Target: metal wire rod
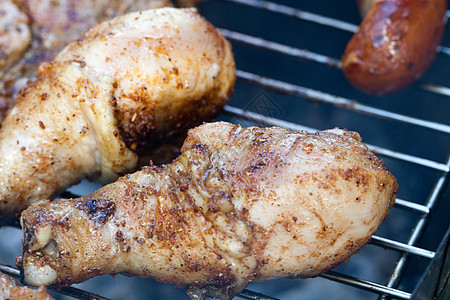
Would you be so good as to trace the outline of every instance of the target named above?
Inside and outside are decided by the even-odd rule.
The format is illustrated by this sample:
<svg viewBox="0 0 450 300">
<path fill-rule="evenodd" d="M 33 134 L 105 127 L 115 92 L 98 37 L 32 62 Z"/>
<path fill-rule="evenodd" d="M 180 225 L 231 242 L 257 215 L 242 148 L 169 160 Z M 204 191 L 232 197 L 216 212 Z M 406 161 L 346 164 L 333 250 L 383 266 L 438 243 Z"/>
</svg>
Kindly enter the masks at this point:
<svg viewBox="0 0 450 300">
<path fill-rule="evenodd" d="M 356 32 L 360 26 L 346 22 L 336 19 L 312 13 L 307 11 L 303 11 L 298 9 L 272 2 L 268 1 L 252 0 L 228 0 L 228 1 L 256 8 L 264 9 L 273 12 L 297 18 L 298 19 L 315 23 L 333 28 L 339 29 L 345 31 L 352 32 Z"/>
<path fill-rule="evenodd" d="M 298 124 L 271 117 L 265 116 L 261 114 L 253 112 L 236 107 L 229 105 L 225 105 L 223 112 L 231 115 L 237 117 L 263 125 L 268 126 L 275 126 L 287 128 L 297 131 L 302 131 L 313 132 L 317 131 L 316 129 Z"/>
<path fill-rule="evenodd" d="M 436 162 L 426 159 L 394 151 L 380 147 L 368 144 L 366 144 L 369 148 L 372 151 L 383 155 L 401 160 L 412 162 L 416 164 L 425 166 L 448 173 L 450 169 L 448 165 L 441 163 Z"/>
<path fill-rule="evenodd" d="M 238 296 L 244 299 L 253 300 L 278 300 L 278 298 L 275 298 L 267 296 L 263 294 L 258 293 L 245 289 L 238 295 Z"/>
<path fill-rule="evenodd" d="M 433 259 L 435 255 L 435 252 L 420 248 L 396 241 L 389 239 L 377 236 L 376 237 L 375 235 L 371 237 L 370 243 L 379 246 L 399 251 L 408 253 L 410 254 L 419 256 L 424 257 L 429 259 Z"/>
<path fill-rule="evenodd" d="M 84 290 L 72 287 L 55 287 L 49 286 L 48 288 L 52 290 L 68 296 L 70 296 L 78 299 L 87 300 L 111 300 L 108 298 L 106 298 L 90 292 L 88 292 Z"/>
<path fill-rule="evenodd" d="M 270 41 L 260 38 L 221 28 L 220 27 L 220 32 L 229 40 L 241 43 L 254 47 L 267 50 L 290 57 L 298 59 L 302 59 L 308 61 L 313 62 L 340 69 L 342 66 L 341 60 L 337 59 L 323 55 L 304 49 L 300 49 L 293 47 Z"/>
<path fill-rule="evenodd" d="M 408 201 L 397 198 L 394 204 L 395 206 L 400 208 L 409 210 L 417 213 L 428 214 L 430 211 L 428 207 L 423 205 Z"/>
<path fill-rule="evenodd" d="M 388 287 L 372 282 L 360 279 L 352 276 L 346 275 L 333 271 L 329 271 L 319 276 L 321 277 L 352 286 L 358 288 L 366 290 L 375 293 L 383 295 L 387 295 L 393 297 L 401 299 L 410 299 L 412 294 L 399 290 Z"/>
<path fill-rule="evenodd" d="M 435 85 L 429 84 L 421 84 L 420 87 L 425 90 L 442 95 L 449 97 L 450 97 L 450 88 L 442 86 Z"/>
<path fill-rule="evenodd" d="M 446 54 L 446 55 L 450 56 L 450 48 L 448 47 L 443 46 L 439 46 L 437 50 L 440 53 Z"/>
<path fill-rule="evenodd" d="M 2 272 L 11 276 L 18 278 L 20 275 L 20 271 L 17 269 L 6 265 L 0 264 L 0 272 Z"/>
</svg>

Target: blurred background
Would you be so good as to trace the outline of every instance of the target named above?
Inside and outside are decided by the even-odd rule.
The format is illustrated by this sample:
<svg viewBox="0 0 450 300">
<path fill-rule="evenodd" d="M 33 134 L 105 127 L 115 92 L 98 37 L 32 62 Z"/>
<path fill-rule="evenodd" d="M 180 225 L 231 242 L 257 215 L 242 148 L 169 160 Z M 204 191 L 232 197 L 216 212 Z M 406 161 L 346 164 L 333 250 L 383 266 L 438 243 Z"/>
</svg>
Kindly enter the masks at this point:
<svg viewBox="0 0 450 300">
<path fill-rule="evenodd" d="M 338 127 L 359 132 L 363 139 L 382 160 L 399 181 L 398 201 L 372 241 L 347 262 L 339 266 L 327 275 L 312 279 L 286 279 L 250 284 L 248 290 L 279 299 L 377 299 L 380 295 L 372 288 L 378 285 L 382 288 L 394 284 L 388 280 L 392 271 L 401 276 L 393 286 L 395 291 L 401 291 L 397 297 L 408 300 L 417 288 L 450 224 L 450 192 L 448 180 L 450 145 L 450 58 L 450 30 L 447 26 L 441 49 L 429 71 L 415 84 L 400 92 L 387 96 L 370 96 L 358 91 L 348 83 L 337 63 L 361 19 L 354 0 L 331 1 L 327 0 L 305 1 L 203 1 L 198 6 L 200 13 L 222 31 L 232 43 L 238 70 L 238 79 L 232 99 L 218 119 L 246 125 L 276 125 L 312 131 Z M 151 279 L 129 278 L 119 275 L 98 277 L 74 286 L 113 299 L 188 299 L 184 291 L 169 284 L 161 284 Z M 18 228 L 4 227 L 0 229 L 0 264 L 13 266 L 21 248 L 21 232 Z M 69 190 L 76 195 L 84 195 L 96 189 L 97 185 L 85 181 Z M 57 293 L 51 292 L 56 299 L 72 299 Z M 341 283 L 350 278 L 350 282 Z"/>
</svg>

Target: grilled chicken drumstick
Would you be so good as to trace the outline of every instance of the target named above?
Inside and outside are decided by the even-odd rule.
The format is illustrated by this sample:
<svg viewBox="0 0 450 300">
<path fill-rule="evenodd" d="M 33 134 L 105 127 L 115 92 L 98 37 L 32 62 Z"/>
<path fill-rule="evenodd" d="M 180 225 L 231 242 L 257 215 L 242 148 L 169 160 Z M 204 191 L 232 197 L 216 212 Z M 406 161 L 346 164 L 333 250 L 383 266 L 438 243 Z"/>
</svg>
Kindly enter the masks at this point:
<svg viewBox="0 0 450 300">
<path fill-rule="evenodd" d="M 119 175 L 134 169 L 138 156 L 132 151 L 144 146 L 149 141 L 168 136 L 199 123 L 217 114 L 231 95 L 235 77 L 235 68 L 230 44 L 206 21 L 193 9 L 160 8 L 126 15 L 98 25 L 84 35 L 83 39 L 70 44 L 49 64 L 41 65 L 40 78 L 19 96 L 17 104 L 4 121 L 0 134 L 0 223 L 13 220 L 32 202 L 41 198 L 50 198 L 85 177 L 98 175 L 105 181 L 115 180 Z"/>
<path fill-rule="evenodd" d="M 0 0 L 0 127 L 8 109 L 12 107 L 20 89 L 26 86 L 28 80 L 35 80 L 37 76 L 36 69 L 41 62 L 52 60 L 68 43 L 81 38 L 82 34 L 97 23 L 130 12 L 167 6 L 171 6 L 171 0 Z"/>
<path fill-rule="evenodd" d="M 76 199 L 42 200 L 34 203 L 22 213 L 23 241 L 22 272 L 24 282 L 31 285 L 68 284 L 79 282 L 100 274 L 123 274 L 133 276 L 152 277 L 160 281 L 174 283 L 179 286 L 190 286 L 189 293 L 198 296 L 208 294 L 223 298 L 231 297 L 241 291 L 250 281 L 260 281 L 283 277 L 307 277 L 316 276 L 344 261 L 364 246 L 386 216 L 389 208 L 393 205 L 397 187 L 396 179 L 363 143 L 357 133 L 336 129 L 311 134 L 273 127 L 264 129 L 255 127 L 245 128 L 223 122 L 205 124 L 191 130 L 182 148 L 182 154 L 170 164 L 160 167 L 150 166 L 107 185 L 90 195 Z"/>
</svg>

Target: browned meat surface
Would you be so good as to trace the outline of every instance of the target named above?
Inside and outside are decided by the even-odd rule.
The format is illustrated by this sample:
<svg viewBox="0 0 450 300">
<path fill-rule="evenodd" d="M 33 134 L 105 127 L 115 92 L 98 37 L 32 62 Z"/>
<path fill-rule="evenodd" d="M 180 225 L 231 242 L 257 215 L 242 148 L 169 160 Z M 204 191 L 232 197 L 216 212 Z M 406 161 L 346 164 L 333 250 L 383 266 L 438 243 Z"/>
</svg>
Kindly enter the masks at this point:
<svg viewBox="0 0 450 300">
<path fill-rule="evenodd" d="M 235 79 L 235 67 L 230 45 L 215 28 L 192 9 L 163 8 L 128 14 L 97 25 L 78 41 L 70 44 L 51 62 L 41 66 L 39 79 L 20 94 L 17 103 L 4 121 L 0 133 L 0 223 L 18 219 L 19 213 L 32 202 L 41 198 L 50 198 L 87 176 L 106 182 L 116 180 L 119 176 L 135 168 L 138 158 L 135 152 L 160 139 L 164 139 L 213 117 L 219 112 L 231 95 Z"/>
<path fill-rule="evenodd" d="M 442 39 L 446 24 L 447 0 L 358 0 L 361 13 L 366 15 L 358 30 L 350 40 L 341 59 L 343 72 L 347 79 L 358 89 L 369 94 L 383 95 L 398 92 L 411 84 L 423 75 L 428 69 L 436 57 L 437 51 Z"/>
<path fill-rule="evenodd" d="M 54 299 L 46 293 L 45 287 L 40 287 L 37 289 L 32 289 L 27 287 L 21 286 L 14 280 L 8 276 L 0 272 L 0 299 L 11 300 L 49 300 Z"/>
<path fill-rule="evenodd" d="M 18 91 L 25 86 L 28 80 L 33 80 L 37 78 L 36 68 L 41 62 L 50 60 L 69 43 L 80 38 L 82 34 L 97 23 L 129 12 L 167 6 L 172 3 L 168 0 L 56 0 L 0 0 L 0 125 L 8 109 L 12 107 L 17 96 Z"/>
<path fill-rule="evenodd" d="M 344 261 L 366 244 L 386 216 L 394 201 L 397 188 L 396 179 L 361 141 L 358 133 L 335 129 L 311 134 L 278 128 L 244 128 L 223 122 L 205 124 L 191 130 L 182 148 L 182 154 L 170 164 L 160 167 L 150 166 L 104 187 L 90 195 L 76 199 L 43 200 L 36 202 L 22 214 L 21 222 L 24 234 L 23 262 L 22 269 L 25 282 L 32 285 L 69 284 L 85 280 L 97 275 L 122 273 L 131 276 L 151 277 L 180 286 L 190 286 L 189 294 L 200 298 L 206 294 L 227 298 L 242 290 L 249 282 L 285 277 L 307 277 L 316 276 Z"/>
</svg>

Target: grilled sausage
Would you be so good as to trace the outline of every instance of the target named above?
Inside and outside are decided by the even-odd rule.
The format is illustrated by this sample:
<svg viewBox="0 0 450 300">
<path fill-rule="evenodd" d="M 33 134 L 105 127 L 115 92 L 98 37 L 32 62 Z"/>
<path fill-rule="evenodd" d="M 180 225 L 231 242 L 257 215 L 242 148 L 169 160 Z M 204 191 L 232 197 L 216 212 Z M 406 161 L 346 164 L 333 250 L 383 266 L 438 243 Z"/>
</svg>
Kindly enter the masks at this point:
<svg viewBox="0 0 450 300">
<path fill-rule="evenodd" d="M 342 65 L 343 71 L 348 80 L 357 88 L 364 92 L 371 94 L 382 95 L 396 92 L 411 84 L 425 72 L 433 61 L 442 38 L 446 21 L 447 0 L 362 0 L 362 11 L 367 11 L 367 7 L 371 7 L 356 33 L 351 39 L 346 48 L 342 58 Z"/>
</svg>

